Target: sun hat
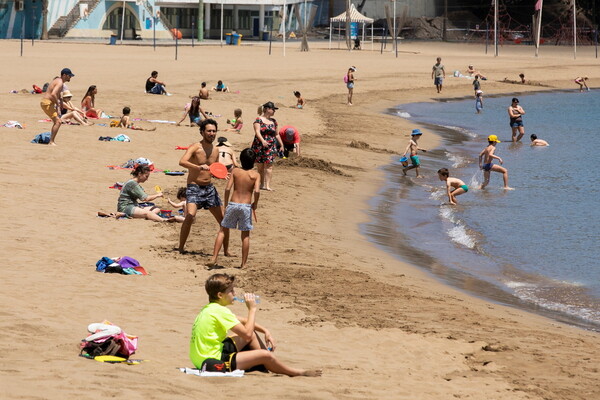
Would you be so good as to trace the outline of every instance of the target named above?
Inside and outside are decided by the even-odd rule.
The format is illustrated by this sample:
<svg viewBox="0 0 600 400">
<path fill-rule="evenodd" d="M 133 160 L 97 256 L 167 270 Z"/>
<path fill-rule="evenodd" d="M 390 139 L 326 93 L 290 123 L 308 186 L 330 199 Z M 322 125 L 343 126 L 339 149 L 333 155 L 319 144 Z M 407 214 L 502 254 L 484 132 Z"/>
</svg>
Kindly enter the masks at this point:
<svg viewBox="0 0 600 400">
<path fill-rule="evenodd" d="M 413 129 L 411 135 L 412 136 L 416 136 L 424 134 L 419 130 L 421 129 Z"/>
<path fill-rule="evenodd" d="M 354 66 L 352 66 L 348 69 L 354 72 L 358 69 Z"/>
<path fill-rule="evenodd" d="M 488 138 L 488 142 L 492 142 L 501 143 L 501 141 L 499 141 L 497 135 L 489 135 Z"/>
<path fill-rule="evenodd" d="M 69 68 L 63 68 L 61 71 L 61 75 L 68 75 L 72 77 L 74 77 L 75 76 Z"/>
<path fill-rule="evenodd" d="M 66 90 L 62 92 L 61 96 L 62 98 L 73 97 L 73 96 L 69 90 Z"/>
<path fill-rule="evenodd" d="M 220 137 L 216 140 L 218 140 L 218 146 L 225 145 L 223 146 L 231 147 L 231 145 L 228 141 L 226 137 Z"/>
<path fill-rule="evenodd" d="M 275 106 L 273 102 L 269 101 L 267 103 L 263 104 L 263 108 L 269 108 L 275 110 L 276 110 L 279 108 Z"/>
</svg>

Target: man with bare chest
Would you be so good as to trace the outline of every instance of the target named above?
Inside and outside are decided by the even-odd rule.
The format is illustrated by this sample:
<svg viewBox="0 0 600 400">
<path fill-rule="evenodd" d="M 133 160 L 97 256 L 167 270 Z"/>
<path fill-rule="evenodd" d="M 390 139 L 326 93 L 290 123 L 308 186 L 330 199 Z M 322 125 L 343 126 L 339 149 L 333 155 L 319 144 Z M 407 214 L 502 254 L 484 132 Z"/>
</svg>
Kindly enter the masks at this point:
<svg viewBox="0 0 600 400">
<path fill-rule="evenodd" d="M 52 81 L 47 90 L 43 95 L 40 104 L 41 108 L 52 121 L 53 125 L 51 129 L 51 136 L 48 144 L 52 146 L 56 145 L 55 140 L 59 129 L 61 125 L 61 120 L 59 114 L 60 97 L 63 90 L 64 83 L 69 81 L 74 75 L 69 68 L 62 69 L 60 77 L 57 77 Z"/>
<path fill-rule="evenodd" d="M 188 169 L 186 197 L 187 201 L 186 208 L 187 213 L 181 229 L 179 246 L 178 250 L 184 253 L 184 247 L 188 237 L 198 209 L 208 209 L 215 218 L 219 225 L 219 228 L 223 217 L 222 203 L 216 189 L 211 182 L 212 176 L 209 169 L 210 164 L 217 162 L 219 156 L 217 146 L 212 146 L 217 132 L 217 122 L 212 119 L 205 119 L 200 124 L 200 133 L 202 137 L 200 141 L 189 146 L 186 152 L 180 160 L 179 165 Z M 228 234 L 224 239 L 223 247 L 225 255 L 228 256 Z"/>
</svg>

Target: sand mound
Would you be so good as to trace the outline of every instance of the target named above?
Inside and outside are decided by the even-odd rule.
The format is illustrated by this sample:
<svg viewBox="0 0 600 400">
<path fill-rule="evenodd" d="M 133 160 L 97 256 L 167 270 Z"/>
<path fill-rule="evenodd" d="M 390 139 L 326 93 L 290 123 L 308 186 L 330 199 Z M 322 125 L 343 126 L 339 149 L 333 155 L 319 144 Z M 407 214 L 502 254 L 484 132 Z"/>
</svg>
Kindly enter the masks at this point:
<svg viewBox="0 0 600 400">
<path fill-rule="evenodd" d="M 350 176 L 339 169 L 334 167 L 332 163 L 321 159 L 306 157 L 295 157 L 293 158 L 283 159 L 278 161 L 278 165 L 286 167 L 297 167 L 315 169 L 328 173 L 343 176 Z"/>
</svg>

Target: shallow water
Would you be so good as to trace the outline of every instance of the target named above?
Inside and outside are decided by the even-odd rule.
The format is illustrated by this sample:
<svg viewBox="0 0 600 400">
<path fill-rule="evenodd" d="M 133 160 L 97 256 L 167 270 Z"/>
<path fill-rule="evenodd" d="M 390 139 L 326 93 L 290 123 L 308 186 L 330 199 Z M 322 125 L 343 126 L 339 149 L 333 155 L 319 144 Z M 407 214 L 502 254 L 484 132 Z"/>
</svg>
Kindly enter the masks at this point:
<svg viewBox="0 0 600 400">
<path fill-rule="evenodd" d="M 476 115 L 473 100 L 401 105 L 389 113 L 418 122 L 424 127 L 440 134 L 445 141 L 438 149 L 421 155 L 423 179 L 414 179 L 414 171 L 408 171 L 409 177 L 403 177 L 397 156 L 385 169 L 389 182 L 371 202 L 373 221 L 363 226 L 363 232 L 375 242 L 405 260 L 427 268 L 445 281 L 489 299 L 538 311 L 558 319 L 595 329 L 600 328 L 600 265 L 597 247 L 600 237 L 598 180 L 595 165 L 600 123 L 600 92 L 552 93 L 518 96 L 524 110 L 525 136 L 520 144 L 511 144 L 507 110 L 511 97 L 485 98 L 483 114 Z M 501 174 L 493 173 L 487 190 L 478 190 L 484 175 L 478 168 L 478 154 L 487 145 L 486 136 L 495 133 L 503 143 L 498 144 L 496 154 L 503 158 L 504 165 L 509 171 L 509 185 L 516 190 L 503 191 Z M 448 206 L 443 183 L 437 179 L 436 170 L 445 167 L 469 186 L 469 192 L 458 197 L 459 206 Z M 530 147 L 529 136 L 532 132 L 549 142 L 549 147 Z"/>
</svg>

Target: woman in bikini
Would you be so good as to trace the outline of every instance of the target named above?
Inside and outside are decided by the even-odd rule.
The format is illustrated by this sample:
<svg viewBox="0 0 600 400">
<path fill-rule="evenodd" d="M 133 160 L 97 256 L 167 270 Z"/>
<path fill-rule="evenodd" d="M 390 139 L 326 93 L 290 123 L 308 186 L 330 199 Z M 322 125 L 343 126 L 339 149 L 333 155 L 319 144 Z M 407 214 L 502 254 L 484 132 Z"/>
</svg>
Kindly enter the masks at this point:
<svg viewBox="0 0 600 400">
<path fill-rule="evenodd" d="M 96 85 L 91 85 L 88 89 L 82 100 L 81 105 L 82 109 L 85 113 L 86 117 L 91 118 L 97 118 L 95 119 L 101 118 L 102 110 L 95 108 L 95 96 L 97 93 L 97 89 Z"/>
<path fill-rule="evenodd" d="M 283 144 L 278 133 L 278 125 L 273 116 L 278 107 L 275 107 L 274 103 L 270 101 L 262 105 L 262 113 L 255 121 L 253 125 L 255 133 L 255 137 L 251 149 L 255 152 L 258 171 L 261 177 L 261 189 L 271 191 L 273 190 L 270 185 L 272 176 L 273 163 L 278 152 L 277 148 L 284 149 Z"/>
<path fill-rule="evenodd" d="M 226 137 L 219 137 L 217 146 L 219 154 L 218 162 L 226 166 L 229 173 L 234 167 L 238 167 L 235 156 L 234 152 L 231 148 L 231 144 L 228 142 Z"/>
<path fill-rule="evenodd" d="M 86 119 L 85 113 L 81 110 L 77 108 L 71 103 L 72 95 L 70 91 L 67 90 L 61 93 L 61 116 L 60 118 L 63 123 L 69 123 L 74 120 L 81 125 L 90 126 L 94 124 Z"/>
</svg>

